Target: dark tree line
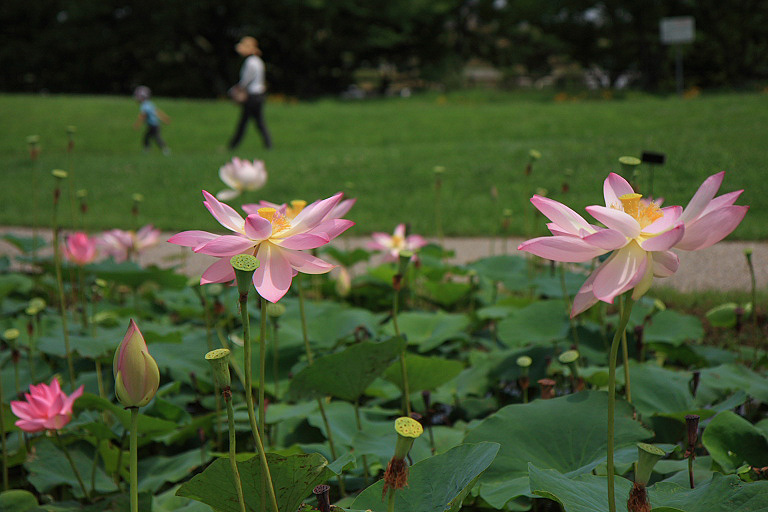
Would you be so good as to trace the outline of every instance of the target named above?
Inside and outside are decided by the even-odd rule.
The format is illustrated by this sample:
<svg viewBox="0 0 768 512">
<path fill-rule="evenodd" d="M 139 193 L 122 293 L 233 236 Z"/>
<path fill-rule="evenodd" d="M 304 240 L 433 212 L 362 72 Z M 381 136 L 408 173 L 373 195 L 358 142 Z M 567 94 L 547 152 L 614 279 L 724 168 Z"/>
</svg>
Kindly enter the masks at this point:
<svg viewBox="0 0 768 512">
<path fill-rule="evenodd" d="M 729 2 L 713 0 L 600 0 L 390 0 L 383 2 L 361 0 L 7 0 L 0 5 L 0 91 L 36 91 L 127 94 L 137 83 L 147 84 L 160 94 L 207 97 L 222 94 L 237 77 L 240 62 L 232 47 L 242 35 L 254 35 L 261 41 L 272 91 L 307 97 L 340 92 L 354 81 L 353 72 L 362 67 L 375 68 L 384 64 L 430 81 L 443 81 L 458 76 L 464 63 L 477 56 L 503 71 L 544 77 L 556 63 L 569 63 L 584 69 L 599 69 L 611 84 L 622 76 L 632 76 L 636 85 L 651 90 L 670 86 L 674 77 L 672 52 L 659 42 L 659 20 L 664 16 L 687 15 L 696 17 L 697 41 L 686 48 L 686 82 L 702 86 L 739 86 L 768 77 L 768 0 Z"/>
</svg>

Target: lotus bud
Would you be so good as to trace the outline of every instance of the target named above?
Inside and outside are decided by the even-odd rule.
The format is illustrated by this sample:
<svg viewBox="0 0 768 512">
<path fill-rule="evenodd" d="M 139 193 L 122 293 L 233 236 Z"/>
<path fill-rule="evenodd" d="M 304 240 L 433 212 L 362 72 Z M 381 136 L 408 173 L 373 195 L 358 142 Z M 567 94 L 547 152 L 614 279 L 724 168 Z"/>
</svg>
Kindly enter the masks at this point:
<svg viewBox="0 0 768 512">
<path fill-rule="evenodd" d="M 697 441 L 698 427 L 700 416 L 696 415 L 686 415 L 685 418 L 687 430 L 687 441 L 689 450 L 693 453 L 693 449 L 694 449 Z"/>
<path fill-rule="evenodd" d="M 275 319 L 281 317 L 286 312 L 286 308 L 283 304 L 279 303 L 268 303 L 266 311 L 268 316 Z"/>
<path fill-rule="evenodd" d="M 124 339 L 116 351 L 113 362 L 113 373 L 115 380 L 115 392 L 120 403 L 126 407 L 141 407 L 147 404 L 155 395 L 159 386 L 159 370 L 156 362 L 149 353 L 147 345 L 136 323 L 132 319 Z"/>
<path fill-rule="evenodd" d="M 351 276 L 348 270 L 344 267 L 339 267 L 339 274 L 335 284 L 335 288 L 337 293 L 340 297 L 347 297 L 351 291 L 352 287 Z"/>
</svg>

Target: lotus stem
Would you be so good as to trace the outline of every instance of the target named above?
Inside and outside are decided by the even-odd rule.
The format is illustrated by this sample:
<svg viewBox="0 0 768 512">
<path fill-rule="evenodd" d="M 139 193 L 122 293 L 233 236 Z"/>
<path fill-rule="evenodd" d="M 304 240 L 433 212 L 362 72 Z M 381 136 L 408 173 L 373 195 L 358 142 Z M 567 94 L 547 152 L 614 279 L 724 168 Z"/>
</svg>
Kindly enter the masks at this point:
<svg viewBox="0 0 768 512">
<path fill-rule="evenodd" d="M 53 225 L 53 241 L 54 261 L 55 271 L 59 296 L 60 310 L 66 357 L 70 384 L 72 391 L 75 387 L 75 375 L 72 357 L 70 347 L 69 332 L 68 334 L 66 304 L 63 285 L 61 262 L 61 257 L 59 243 L 58 205 L 61 192 L 60 187 L 60 181 L 66 178 L 68 174 L 64 171 L 56 170 L 52 172 L 56 178 L 56 187 L 54 191 L 52 227 Z"/>
<path fill-rule="evenodd" d="M 620 341 L 628 323 L 631 311 L 634 304 L 630 294 L 626 297 L 626 301 L 622 304 L 619 324 L 613 338 L 611 345 L 609 359 L 608 421 L 607 430 L 607 466 L 608 504 L 609 512 L 616 512 L 614 481 L 614 428 L 615 406 L 616 370 L 616 363 Z"/>
<path fill-rule="evenodd" d="M 309 342 L 303 288 L 301 278 L 297 284 L 299 299 L 299 304 L 303 338 L 307 360 L 309 365 L 313 365 L 314 359 Z M 317 402 L 326 432 L 327 437 L 332 458 L 337 460 L 337 454 L 329 421 L 328 421 L 323 401 L 324 400 L 318 397 Z M 340 493 L 344 496 L 346 492 L 343 473 L 343 470 L 338 477 Z"/>
<path fill-rule="evenodd" d="M 250 322 L 248 312 L 248 294 L 253 273 L 259 265 L 255 257 L 251 256 L 247 259 L 243 257 L 248 255 L 239 255 L 231 259 L 236 275 L 239 294 L 239 302 L 243 332 L 245 375 L 245 395 L 249 421 L 265 477 L 272 507 L 274 512 L 278 512 L 278 507 L 271 475 L 262 440 L 261 432 L 257 424 L 254 409 L 252 378 L 252 363 L 250 329 Z M 265 504 L 263 498 L 261 503 Z"/>
<path fill-rule="evenodd" d="M 625 397 L 628 403 L 632 404 L 631 391 L 630 380 L 629 357 L 628 353 L 627 334 L 625 328 L 622 334 L 622 353 L 624 370 L 625 382 Z"/>
<path fill-rule="evenodd" d="M 760 344 L 760 334 L 758 322 L 757 297 L 757 293 L 756 276 L 752 259 L 753 250 L 749 248 L 744 251 L 750 275 L 751 285 L 752 312 L 753 328 L 754 330 L 753 335 L 755 342 L 755 349 L 753 358 L 755 365 L 758 365 L 758 359 Z"/>
<path fill-rule="evenodd" d="M 234 420 L 234 412 L 230 397 L 229 399 L 225 398 L 228 419 L 229 435 L 229 456 L 233 474 L 236 489 L 240 506 L 241 512 L 245 512 L 246 510 L 241 480 L 237 465 L 236 452 L 236 434 Z"/>
<path fill-rule="evenodd" d="M 4 395 L 2 385 L 2 376 L 0 371 L 0 439 L 2 451 L 2 475 L 3 491 L 8 490 L 9 485 L 8 478 L 8 453 L 6 443 L 5 424 L 5 420 L 3 398 Z"/>
<path fill-rule="evenodd" d="M 131 512 L 139 512 L 138 501 L 138 456 L 137 452 L 138 448 L 137 444 L 138 422 L 138 407 L 131 407 L 130 434 L 130 500 Z"/>
<path fill-rule="evenodd" d="M 560 263 L 560 280 L 563 296 L 566 306 L 566 313 L 568 316 L 573 337 L 573 342 L 575 350 L 579 351 L 579 340 L 576 320 L 570 313 L 572 305 L 570 296 L 567 289 L 565 277 L 565 263 Z"/>
<path fill-rule="evenodd" d="M 267 319 L 266 305 L 267 301 L 262 296 L 261 301 L 260 336 L 259 340 L 260 352 L 260 363 L 259 386 L 259 428 L 263 438 L 265 434 L 266 410 L 265 396 L 266 366 L 266 341 Z"/>
<path fill-rule="evenodd" d="M 355 400 L 354 405 L 354 409 L 357 428 L 358 432 L 362 432 L 362 426 L 360 412 L 359 404 L 357 400 Z M 362 456 L 364 475 L 364 482 L 365 486 L 368 486 L 370 476 L 369 465 L 368 467 L 367 455 Z"/>
<path fill-rule="evenodd" d="M 84 495 L 86 500 L 90 501 L 90 495 L 87 490 L 85 486 L 81 476 L 68 450 L 62 440 L 57 430 L 54 429 L 53 431 L 57 440 L 57 443 L 64 453 L 70 465 Z"/>
</svg>

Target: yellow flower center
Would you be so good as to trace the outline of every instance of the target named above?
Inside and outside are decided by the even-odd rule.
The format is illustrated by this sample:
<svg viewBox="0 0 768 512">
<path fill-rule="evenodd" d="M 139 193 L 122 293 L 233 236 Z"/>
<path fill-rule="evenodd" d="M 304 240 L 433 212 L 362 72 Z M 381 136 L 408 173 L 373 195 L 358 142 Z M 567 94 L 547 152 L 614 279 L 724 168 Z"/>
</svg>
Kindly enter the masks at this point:
<svg viewBox="0 0 768 512">
<path fill-rule="evenodd" d="M 641 202 L 642 195 L 637 193 L 630 193 L 618 197 L 622 204 L 623 211 L 637 220 L 641 227 L 644 228 L 651 224 L 655 221 L 663 217 L 663 213 L 656 204 L 652 202 L 645 204 Z"/>
<path fill-rule="evenodd" d="M 259 208 L 257 212 L 259 216 L 269 221 L 272 225 L 272 236 L 274 236 L 280 232 L 290 228 L 290 222 L 274 208 L 270 207 L 262 207 L 264 208 Z"/>
<path fill-rule="evenodd" d="M 391 241 L 393 249 L 394 248 L 404 248 L 405 246 L 405 238 L 399 235 L 393 235 Z"/>
<path fill-rule="evenodd" d="M 290 200 L 290 206 L 286 208 L 286 217 L 290 219 L 294 218 L 304 209 L 307 204 L 307 202 L 303 200 Z"/>
</svg>

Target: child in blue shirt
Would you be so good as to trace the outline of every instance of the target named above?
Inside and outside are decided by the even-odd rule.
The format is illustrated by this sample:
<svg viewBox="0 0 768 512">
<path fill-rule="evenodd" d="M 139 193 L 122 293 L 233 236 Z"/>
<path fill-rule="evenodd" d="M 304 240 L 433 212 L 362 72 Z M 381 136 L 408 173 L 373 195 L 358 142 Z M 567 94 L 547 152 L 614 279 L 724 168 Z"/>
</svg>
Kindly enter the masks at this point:
<svg viewBox="0 0 768 512">
<path fill-rule="evenodd" d="M 160 131 L 160 123 L 168 124 L 171 120 L 162 110 L 158 109 L 150 99 L 151 95 L 151 90 L 145 86 L 138 86 L 134 91 L 133 95 L 135 100 L 140 103 L 140 110 L 138 118 L 134 124 L 134 129 L 138 129 L 144 123 L 147 128 L 143 140 L 144 151 L 147 152 L 150 148 L 150 141 L 154 140 L 165 156 L 171 153 L 161 136 Z"/>
</svg>

